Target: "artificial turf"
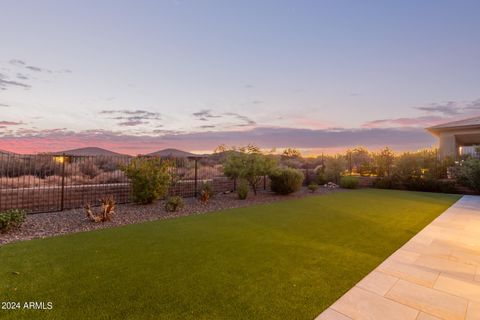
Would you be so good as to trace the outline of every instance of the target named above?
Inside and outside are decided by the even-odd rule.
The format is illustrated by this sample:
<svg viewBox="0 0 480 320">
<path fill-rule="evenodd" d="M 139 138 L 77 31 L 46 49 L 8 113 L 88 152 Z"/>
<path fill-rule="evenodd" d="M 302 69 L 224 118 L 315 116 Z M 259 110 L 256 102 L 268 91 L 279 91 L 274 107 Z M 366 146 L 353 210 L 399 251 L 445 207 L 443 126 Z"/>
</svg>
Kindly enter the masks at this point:
<svg viewBox="0 0 480 320">
<path fill-rule="evenodd" d="M 459 196 L 451 195 L 384 190 L 358 190 L 327 195 L 219 211 L 212 213 L 29 241 L 0 246 L 0 301 L 17 301 L 22 303 L 32 301 L 53 302 L 52 310 L 0 310 L 0 318 L 13 319 L 307 319 L 314 318 L 399 247 L 457 200 Z"/>
</svg>

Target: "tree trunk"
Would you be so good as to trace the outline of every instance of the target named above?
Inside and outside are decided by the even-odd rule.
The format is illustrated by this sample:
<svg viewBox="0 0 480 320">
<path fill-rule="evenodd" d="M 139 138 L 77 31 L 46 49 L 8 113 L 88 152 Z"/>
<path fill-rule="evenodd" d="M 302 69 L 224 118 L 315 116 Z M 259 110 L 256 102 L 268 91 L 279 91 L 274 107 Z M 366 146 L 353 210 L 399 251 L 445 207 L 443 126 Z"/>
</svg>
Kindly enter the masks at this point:
<svg viewBox="0 0 480 320">
<path fill-rule="evenodd" d="M 257 189 L 255 184 L 251 184 L 255 197 L 257 194 L 257 190 L 255 189 Z"/>
</svg>

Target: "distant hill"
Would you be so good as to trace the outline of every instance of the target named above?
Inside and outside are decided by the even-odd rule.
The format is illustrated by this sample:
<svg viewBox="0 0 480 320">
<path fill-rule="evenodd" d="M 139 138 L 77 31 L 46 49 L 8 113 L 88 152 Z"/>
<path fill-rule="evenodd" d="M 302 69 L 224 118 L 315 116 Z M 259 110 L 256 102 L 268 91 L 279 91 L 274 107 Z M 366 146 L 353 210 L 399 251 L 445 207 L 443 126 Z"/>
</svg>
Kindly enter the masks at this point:
<svg viewBox="0 0 480 320">
<path fill-rule="evenodd" d="M 6 150 L 0 149 L 0 154 L 16 154 L 12 152 Z"/>
<path fill-rule="evenodd" d="M 192 156 L 198 156 L 198 155 L 188 152 L 172 148 L 168 148 L 147 154 L 149 156 L 172 157 L 170 158 L 184 158 Z"/>
<path fill-rule="evenodd" d="M 125 155 L 118 153 L 105 149 L 97 147 L 84 147 L 86 148 L 81 148 L 75 149 L 56 152 L 53 153 L 56 154 L 62 154 L 64 153 L 69 155 L 78 156 L 125 156 Z"/>
</svg>

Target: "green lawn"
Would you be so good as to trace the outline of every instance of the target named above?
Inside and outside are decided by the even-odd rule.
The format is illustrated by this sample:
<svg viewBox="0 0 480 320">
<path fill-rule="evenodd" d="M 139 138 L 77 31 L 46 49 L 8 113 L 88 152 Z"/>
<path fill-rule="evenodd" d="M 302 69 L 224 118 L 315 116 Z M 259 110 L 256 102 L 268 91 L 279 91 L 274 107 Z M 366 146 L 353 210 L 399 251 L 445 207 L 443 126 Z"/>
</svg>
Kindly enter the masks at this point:
<svg viewBox="0 0 480 320">
<path fill-rule="evenodd" d="M 299 319 L 312 319 L 333 302 L 394 251 L 457 200 L 459 196 L 384 190 L 359 190 L 316 197 L 311 197 L 175 219 L 147 223 L 39 240 L 21 242 L 0 247 L 0 301 L 53 301 L 53 310 L 8 311 L 0 310 L 0 318 L 13 319 Z"/>
</svg>

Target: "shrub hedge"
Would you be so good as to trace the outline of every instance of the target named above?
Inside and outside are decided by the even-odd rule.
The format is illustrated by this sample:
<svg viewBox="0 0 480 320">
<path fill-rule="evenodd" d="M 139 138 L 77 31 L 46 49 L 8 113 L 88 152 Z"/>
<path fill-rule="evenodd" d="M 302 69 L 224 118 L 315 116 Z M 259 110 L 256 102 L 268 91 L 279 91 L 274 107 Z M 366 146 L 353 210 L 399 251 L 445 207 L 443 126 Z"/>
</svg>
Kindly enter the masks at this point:
<svg viewBox="0 0 480 320">
<path fill-rule="evenodd" d="M 276 193 L 284 195 L 290 194 L 300 190 L 304 180 L 304 176 L 302 172 L 296 169 L 288 168 L 279 168 L 271 173 L 269 176 L 271 181 L 271 190 Z"/>
<path fill-rule="evenodd" d="M 359 178 L 354 176 L 342 176 L 340 179 L 340 180 L 339 184 L 341 188 L 352 189 L 354 189 L 358 187 L 359 183 Z"/>
</svg>

